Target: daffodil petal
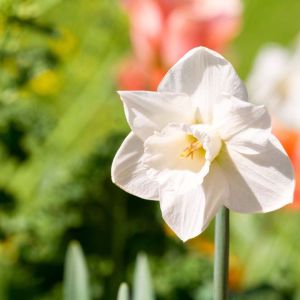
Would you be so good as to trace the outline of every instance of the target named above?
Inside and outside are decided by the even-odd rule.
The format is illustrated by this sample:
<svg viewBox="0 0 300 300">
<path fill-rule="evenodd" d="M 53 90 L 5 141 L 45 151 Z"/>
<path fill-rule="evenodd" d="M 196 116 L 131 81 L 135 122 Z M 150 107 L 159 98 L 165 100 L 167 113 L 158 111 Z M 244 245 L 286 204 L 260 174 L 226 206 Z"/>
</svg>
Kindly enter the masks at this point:
<svg viewBox="0 0 300 300">
<path fill-rule="evenodd" d="M 169 123 L 174 122 L 193 123 L 195 120 L 195 110 L 188 95 L 181 93 L 163 92 L 131 91 L 118 91 L 119 94 L 124 104 L 124 107 L 127 120 L 133 132 L 139 136 L 143 140 L 152 135 L 155 131 L 159 131 Z"/>
<path fill-rule="evenodd" d="M 206 161 L 203 166 L 201 170 L 197 173 L 192 172 L 188 170 L 167 170 L 169 169 L 161 170 L 149 169 L 147 175 L 154 180 L 156 180 L 159 185 L 159 187 L 163 189 L 172 192 L 176 192 L 179 196 L 189 192 L 192 189 L 202 184 L 205 178 L 208 174 L 210 169 L 210 162 Z"/>
<path fill-rule="evenodd" d="M 205 177 L 202 185 L 197 185 L 191 186 L 189 190 L 182 192 L 180 185 L 174 185 L 173 190 L 168 186 L 162 186 L 160 190 L 160 205 L 163 217 L 165 221 L 181 240 L 186 241 L 198 235 L 205 230 L 221 206 L 228 194 L 228 185 L 222 172 L 218 165 L 214 162 L 211 166 L 211 172 Z"/>
<path fill-rule="evenodd" d="M 147 175 L 147 171 L 146 167 L 142 163 L 142 158 L 144 151 L 143 143 L 140 138 L 131 132 L 126 138 L 119 149 L 113 161 L 112 166 L 111 172 L 112 177 L 112 181 L 122 189 L 129 193 L 141 198 L 153 200 L 159 200 L 159 191 L 157 183 L 151 179 Z"/>
<path fill-rule="evenodd" d="M 287 155 L 279 142 L 272 134 L 266 146 L 265 144 L 266 149 L 263 153 L 252 155 L 243 154 L 231 149 L 230 146 L 224 147 L 219 159 L 220 164 L 228 180 L 230 190 L 230 194 L 225 204 L 229 208 L 235 211 L 244 213 L 267 212 L 278 209 L 292 202 L 295 184 L 292 167 Z"/>
<path fill-rule="evenodd" d="M 217 129 L 222 140 L 226 141 L 231 147 L 235 147 L 237 151 L 248 154 L 253 154 L 267 150 L 265 146 L 271 135 L 271 118 L 264 106 L 256 106 L 248 102 L 242 101 L 234 97 L 224 97 L 219 104 L 214 107 L 213 118 L 213 126 Z"/>
<path fill-rule="evenodd" d="M 198 235 L 205 229 L 220 207 L 224 205 L 233 210 L 247 213 L 272 211 L 292 202 L 295 183 L 291 164 L 281 144 L 271 133 L 270 118 L 264 107 L 255 107 L 247 102 L 247 93 L 243 84 L 229 62 L 216 52 L 200 46 L 188 52 L 167 74 L 160 84 L 157 92 L 120 92 L 128 122 L 133 132 L 127 138 L 117 154 L 113 163 L 112 172 L 113 181 L 123 189 L 137 196 L 147 199 L 159 199 L 163 218 L 181 239 L 185 241 Z"/>
<path fill-rule="evenodd" d="M 220 96 L 224 94 L 232 95 L 243 100 L 248 100 L 247 92 L 242 82 L 229 62 L 223 57 L 215 51 L 203 47 L 199 47 L 191 50 L 178 61 L 168 72 L 159 85 L 158 91 L 163 92 L 171 92 L 184 93 L 190 96 L 193 102 L 199 109 L 201 121 L 205 123 L 209 123 L 212 116 L 212 106 L 220 100 Z"/>
</svg>

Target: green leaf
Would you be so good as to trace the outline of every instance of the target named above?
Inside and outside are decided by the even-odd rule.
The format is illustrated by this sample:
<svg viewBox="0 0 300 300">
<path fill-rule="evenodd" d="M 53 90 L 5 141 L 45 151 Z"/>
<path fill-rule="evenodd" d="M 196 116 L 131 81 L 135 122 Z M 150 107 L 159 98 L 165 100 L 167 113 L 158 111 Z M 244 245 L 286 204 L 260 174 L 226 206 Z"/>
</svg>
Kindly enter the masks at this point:
<svg viewBox="0 0 300 300">
<path fill-rule="evenodd" d="M 117 299 L 118 300 L 129 300 L 129 289 L 127 284 L 126 283 L 122 283 L 119 288 Z"/>
<path fill-rule="evenodd" d="M 64 280 L 64 291 L 63 289 L 64 295 L 64 300 L 89 300 L 90 298 L 88 278 L 88 272 L 86 264 L 84 255 L 82 249 L 80 245 L 77 241 L 72 241 L 69 246 L 67 250 L 65 261 Z"/>
<path fill-rule="evenodd" d="M 152 282 L 149 267 L 147 256 L 144 254 L 139 254 L 137 258 L 134 274 L 133 291 L 133 300 L 154 300 L 154 294 Z"/>
</svg>

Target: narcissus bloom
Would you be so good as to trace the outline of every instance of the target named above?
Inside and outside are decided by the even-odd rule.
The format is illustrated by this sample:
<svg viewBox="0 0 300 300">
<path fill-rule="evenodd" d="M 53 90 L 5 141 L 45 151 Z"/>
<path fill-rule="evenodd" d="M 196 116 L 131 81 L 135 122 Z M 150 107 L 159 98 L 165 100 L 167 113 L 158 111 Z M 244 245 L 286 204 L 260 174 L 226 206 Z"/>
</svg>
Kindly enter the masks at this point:
<svg viewBox="0 0 300 300">
<path fill-rule="evenodd" d="M 139 197 L 159 201 L 164 220 L 181 239 L 185 241 L 198 235 L 205 229 L 220 207 L 224 205 L 233 210 L 246 213 L 265 212 L 277 209 L 291 202 L 293 198 L 294 184 L 293 173 L 290 162 L 281 144 L 271 133 L 270 118 L 264 106 L 255 106 L 247 102 L 247 93 L 243 84 L 229 62 L 217 53 L 201 46 L 190 51 L 171 68 L 159 85 L 157 92 L 135 91 L 125 91 L 119 92 L 124 105 L 125 114 L 132 131 L 127 137 L 116 154 L 112 166 L 112 180 L 124 190 Z"/>
</svg>

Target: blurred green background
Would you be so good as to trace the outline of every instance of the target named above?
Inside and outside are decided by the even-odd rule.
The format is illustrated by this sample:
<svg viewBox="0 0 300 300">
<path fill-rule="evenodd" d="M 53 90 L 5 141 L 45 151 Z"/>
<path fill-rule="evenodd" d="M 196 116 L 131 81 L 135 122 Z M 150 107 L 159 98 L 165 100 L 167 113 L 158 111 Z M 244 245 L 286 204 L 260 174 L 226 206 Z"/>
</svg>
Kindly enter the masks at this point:
<svg viewBox="0 0 300 300">
<path fill-rule="evenodd" d="M 62 299 L 63 263 L 68 242 L 75 239 L 80 242 L 85 252 L 90 273 L 92 299 L 115 299 L 120 281 L 132 281 L 132 265 L 139 251 L 144 250 L 149 256 L 157 300 L 210 300 L 211 291 L 213 239 L 212 224 L 205 234 L 184 245 L 164 226 L 157 204 L 150 201 L 143 201 L 125 193 L 112 184 L 110 178 L 110 167 L 113 156 L 128 131 L 121 104 L 115 91 L 119 88 L 116 80 L 119 64 L 130 51 L 127 17 L 116 0 L 0 0 L 0 264 L 0 300 L 47 300 Z M 233 215 L 231 226 L 231 253 L 230 286 L 232 299 L 300 299 L 300 212 L 283 210 L 265 215 Z M 257 51 L 265 42 L 276 42 L 289 46 L 298 34 L 299 28 L 300 1 L 296 0 L 248 0 L 244 2 L 243 30 L 225 54 L 234 64 L 242 78 L 246 78 Z"/>
</svg>

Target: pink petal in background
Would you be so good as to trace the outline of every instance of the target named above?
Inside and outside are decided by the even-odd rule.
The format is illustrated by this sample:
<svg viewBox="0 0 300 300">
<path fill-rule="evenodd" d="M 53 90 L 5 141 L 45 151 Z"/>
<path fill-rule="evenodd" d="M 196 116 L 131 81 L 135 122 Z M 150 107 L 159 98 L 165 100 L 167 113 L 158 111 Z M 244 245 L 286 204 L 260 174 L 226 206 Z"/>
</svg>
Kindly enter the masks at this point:
<svg viewBox="0 0 300 300">
<path fill-rule="evenodd" d="M 242 6 L 240 0 L 229 0 L 225 1 L 217 0 L 142 0 L 126 0 L 122 2 L 129 16 L 131 39 L 135 56 L 142 62 L 151 64 L 160 63 L 167 69 L 182 56 L 187 51 L 196 46 L 205 46 L 221 52 L 231 40 L 236 36 L 240 29 Z"/>
</svg>

